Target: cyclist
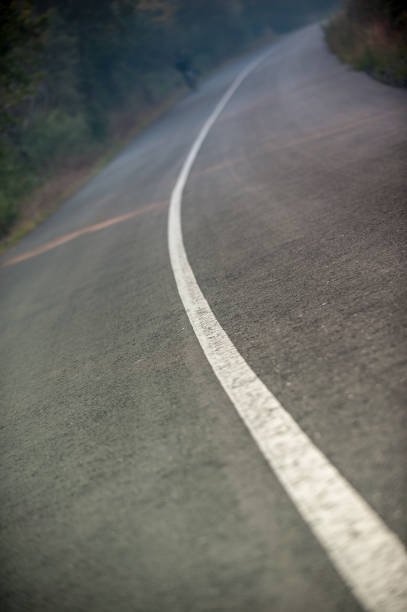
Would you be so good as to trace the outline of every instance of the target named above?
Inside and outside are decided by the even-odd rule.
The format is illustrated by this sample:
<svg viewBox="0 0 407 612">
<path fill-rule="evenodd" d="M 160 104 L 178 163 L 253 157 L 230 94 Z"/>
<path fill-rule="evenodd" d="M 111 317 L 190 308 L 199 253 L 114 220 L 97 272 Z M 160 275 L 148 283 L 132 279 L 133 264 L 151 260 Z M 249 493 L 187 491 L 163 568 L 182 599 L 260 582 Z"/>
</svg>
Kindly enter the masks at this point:
<svg viewBox="0 0 407 612">
<path fill-rule="evenodd" d="M 197 77 L 196 73 L 192 67 L 190 59 L 186 53 L 182 52 L 177 55 L 176 59 L 175 66 L 177 70 L 182 76 L 188 87 L 192 90 L 196 90 L 197 86 Z"/>
</svg>

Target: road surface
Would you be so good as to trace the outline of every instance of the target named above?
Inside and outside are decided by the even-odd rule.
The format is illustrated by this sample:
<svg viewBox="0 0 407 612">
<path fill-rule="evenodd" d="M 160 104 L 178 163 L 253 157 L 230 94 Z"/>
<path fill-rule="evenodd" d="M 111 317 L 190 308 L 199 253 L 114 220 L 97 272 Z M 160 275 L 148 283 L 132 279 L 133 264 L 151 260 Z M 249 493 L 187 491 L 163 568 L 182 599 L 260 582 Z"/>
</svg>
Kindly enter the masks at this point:
<svg viewBox="0 0 407 612">
<path fill-rule="evenodd" d="M 258 51 L 226 65 L 143 134 L 40 227 L 1 259 L 1 286 L 1 611 L 267 612 L 402 610 L 405 603 L 401 574 L 405 561 L 407 344 L 406 283 L 406 92 L 383 85 L 342 65 L 326 50 L 319 25 L 285 36 L 267 50 Z M 235 350 L 245 365 L 300 435 L 306 456 L 310 447 L 332 472 L 320 497 L 308 482 L 301 455 L 293 461 L 289 443 L 271 444 L 272 461 L 256 433 L 238 409 L 249 380 L 231 375 L 233 399 L 215 367 L 229 375 L 235 355 Z M 195 293 L 184 295 L 176 258 L 183 248 L 201 295 L 220 331 L 233 343 L 222 354 L 222 338 L 197 338 L 194 317 L 209 319 Z M 185 184 L 179 198 L 182 237 L 168 229 L 168 214 L 184 171 Z M 338 481 L 357 506 L 332 498 Z M 384 562 L 374 544 L 389 543 L 390 559 Z M 309 471 L 317 487 L 324 479 L 311 460 Z M 367 539 L 362 534 L 365 516 L 374 523 Z M 390 581 L 375 585 L 377 566 Z M 200 344 L 213 342 L 209 360 L 205 357 Z M 199 144 L 187 169 L 184 165 L 194 143 Z M 260 411 L 249 401 L 256 428 Z M 167 232 L 176 244 L 170 257 Z M 215 107 L 229 90 L 222 109 Z M 211 116 L 207 134 L 200 131 Z"/>
</svg>

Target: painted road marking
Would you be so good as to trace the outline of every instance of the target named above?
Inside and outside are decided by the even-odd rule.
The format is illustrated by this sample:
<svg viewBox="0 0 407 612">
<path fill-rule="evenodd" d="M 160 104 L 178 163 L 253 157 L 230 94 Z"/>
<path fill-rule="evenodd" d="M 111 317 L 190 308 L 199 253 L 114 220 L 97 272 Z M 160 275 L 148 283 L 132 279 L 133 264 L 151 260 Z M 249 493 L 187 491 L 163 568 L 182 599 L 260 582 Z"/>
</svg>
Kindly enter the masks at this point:
<svg viewBox="0 0 407 612">
<path fill-rule="evenodd" d="M 10 259 L 1 263 L 0 267 L 4 267 L 15 264 L 39 255 L 60 246 L 85 234 L 96 232 L 116 224 L 133 218 L 142 214 L 148 213 L 155 209 L 167 206 L 166 200 L 161 202 L 154 202 L 136 210 L 107 220 L 81 229 L 44 244 L 37 248 Z"/>
<path fill-rule="evenodd" d="M 355 128 L 372 122 L 395 117 L 400 111 L 393 110 L 374 114 L 350 121 L 342 122 L 317 131 L 311 132 L 305 136 L 294 140 L 277 142 L 279 141 L 274 139 L 268 142 L 269 152 L 275 152 L 280 153 L 283 151 L 298 147 L 304 144 L 308 144 L 312 142 L 325 139 L 329 139 L 333 136 L 340 135 L 345 135 Z M 247 160 L 247 155 L 225 160 L 216 164 L 200 170 L 193 170 L 190 177 L 200 177 L 206 174 L 219 172 L 227 168 L 232 167 L 238 163 Z M 240 115 L 240 111 L 233 114 Z M 398 129 L 396 125 L 393 129 Z"/>
<path fill-rule="evenodd" d="M 200 289 L 188 260 L 183 241 L 181 221 L 181 208 L 183 191 L 194 162 L 211 128 L 238 87 L 266 56 L 263 56 L 251 64 L 237 77 L 221 99 L 203 126 L 186 159 L 171 195 L 168 225 L 168 235 L 170 259 L 179 294 L 194 331 L 215 374 L 265 457 L 301 514 L 329 556 L 334 565 L 363 607 L 373 612 L 405 612 L 407 608 L 407 559 L 406 550 L 398 538 L 312 442 L 257 376 L 239 353 L 217 320 Z"/>
</svg>

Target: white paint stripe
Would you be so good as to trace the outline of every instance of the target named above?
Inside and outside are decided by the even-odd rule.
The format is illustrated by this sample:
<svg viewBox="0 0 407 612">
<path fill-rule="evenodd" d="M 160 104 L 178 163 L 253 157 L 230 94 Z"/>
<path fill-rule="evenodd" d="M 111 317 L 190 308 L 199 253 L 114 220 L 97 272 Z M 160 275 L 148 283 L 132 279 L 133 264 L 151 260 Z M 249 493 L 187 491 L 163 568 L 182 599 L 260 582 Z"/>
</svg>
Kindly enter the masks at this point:
<svg viewBox="0 0 407 612">
<path fill-rule="evenodd" d="M 203 126 L 186 159 L 171 196 L 168 231 L 170 259 L 179 293 L 195 333 L 214 372 L 257 444 L 289 495 L 359 602 L 368 610 L 378 612 L 407 612 L 407 555 L 402 543 L 311 441 L 246 363 L 216 319 L 198 285 L 187 258 L 183 242 L 181 223 L 181 203 L 184 186 L 196 157 L 210 129 L 238 87 L 265 57 L 264 55 L 245 69 L 234 81 Z"/>
</svg>

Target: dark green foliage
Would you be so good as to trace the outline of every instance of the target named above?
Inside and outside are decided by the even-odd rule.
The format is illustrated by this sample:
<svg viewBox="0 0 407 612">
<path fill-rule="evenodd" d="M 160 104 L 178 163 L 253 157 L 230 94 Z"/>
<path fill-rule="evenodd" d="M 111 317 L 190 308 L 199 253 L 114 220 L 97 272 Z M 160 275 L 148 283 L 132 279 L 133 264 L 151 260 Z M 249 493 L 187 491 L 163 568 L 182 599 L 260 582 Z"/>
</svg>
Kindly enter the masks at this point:
<svg viewBox="0 0 407 612">
<path fill-rule="evenodd" d="M 67 157 L 78 152 L 85 146 L 89 139 L 89 130 L 84 115 L 80 113 L 74 115 L 67 113 L 60 108 L 56 108 L 47 113 L 38 114 L 27 129 L 24 135 L 23 145 L 25 154 L 32 168 L 39 171 L 45 166 L 50 163 L 50 152 L 52 152 L 52 161 L 54 164 L 64 157 Z"/>
<path fill-rule="evenodd" d="M 156 104 L 183 82 L 175 67 L 177 54 L 186 52 L 194 69 L 202 73 L 237 51 L 267 29 L 282 31 L 306 22 L 308 15 L 336 4 L 331 0 L 1 0 L 0 12 L 0 236 L 6 232 L 18 215 L 18 204 L 23 196 L 67 160 L 75 158 L 110 137 L 110 117 L 131 100 L 139 99 L 138 108 Z"/>
<path fill-rule="evenodd" d="M 44 34 L 47 23 L 46 15 L 39 17 L 34 16 L 28 0 L 18 2 L 17 0 L 3 0 L 0 4 L 0 129 L 4 130 L 14 120 L 13 111 L 19 104 L 35 93 L 41 78 L 40 68 L 42 55 L 44 47 Z"/>
<path fill-rule="evenodd" d="M 345 9 L 349 18 L 362 22 L 375 22 L 379 21 L 391 27 L 398 30 L 406 29 L 407 25 L 407 10 L 405 0 L 345 0 Z"/>
<path fill-rule="evenodd" d="M 343 12 L 332 19 L 326 28 L 326 36 L 328 44 L 341 60 L 357 69 L 366 71 L 377 78 L 389 84 L 403 86 L 407 86 L 407 8 L 405 2 L 400 0 L 345 0 Z"/>
</svg>

